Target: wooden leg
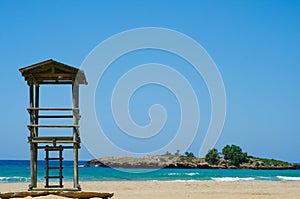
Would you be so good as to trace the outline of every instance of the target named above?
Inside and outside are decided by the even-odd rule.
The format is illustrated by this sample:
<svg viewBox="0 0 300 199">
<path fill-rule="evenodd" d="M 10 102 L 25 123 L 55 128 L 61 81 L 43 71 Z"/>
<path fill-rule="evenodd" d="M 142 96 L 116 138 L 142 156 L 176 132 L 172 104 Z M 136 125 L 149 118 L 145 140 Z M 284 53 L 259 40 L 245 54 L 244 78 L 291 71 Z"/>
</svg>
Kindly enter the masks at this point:
<svg viewBox="0 0 300 199">
<path fill-rule="evenodd" d="M 74 144 L 74 188 L 78 189 L 79 191 L 80 189 L 79 181 L 78 172 L 78 144 Z"/>
<path fill-rule="evenodd" d="M 37 157 L 36 159 L 37 154 L 36 156 L 37 151 L 36 146 L 34 143 L 30 143 L 30 170 L 31 184 L 29 186 L 29 190 L 32 190 L 32 188 L 36 188 L 37 186 L 37 181 L 36 164 L 37 162 L 36 161 Z"/>
</svg>

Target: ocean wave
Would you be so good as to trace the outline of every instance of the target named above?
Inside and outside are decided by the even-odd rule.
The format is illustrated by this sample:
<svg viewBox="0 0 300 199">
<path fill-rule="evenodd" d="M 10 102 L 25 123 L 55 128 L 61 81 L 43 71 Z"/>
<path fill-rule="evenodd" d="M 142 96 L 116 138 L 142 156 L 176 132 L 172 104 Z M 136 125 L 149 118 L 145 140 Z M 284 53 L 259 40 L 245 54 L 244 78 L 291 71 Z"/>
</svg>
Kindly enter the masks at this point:
<svg viewBox="0 0 300 199">
<path fill-rule="evenodd" d="M 151 180 L 154 182 L 167 182 L 171 183 L 176 182 L 202 182 L 207 180 Z"/>
<path fill-rule="evenodd" d="M 175 180 L 172 182 L 200 182 L 202 180 Z"/>
<path fill-rule="evenodd" d="M 201 173 L 187 173 L 186 175 L 190 176 L 199 175 Z"/>
<path fill-rule="evenodd" d="M 30 178 L 29 177 L 13 176 L 9 177 L 5 176 L 0 176 L 0 182 L 29 182 L 30 180 Z"/>
<path fill-rule="evenodd" d="M 300 181 L 300 177 L 296 177 L 284 176 L 276 176 L 277 178 L 283 181 Z"/>
<path fill-rule="evenodd" d="M 181 173 L 169 173 L 166 175 L 172 176 L 177 175 L 181 175 Z"/>
<path fill-rule="evenodd" d="M 182 175 L 186 175 L 191 176 L 200 175 L 200 173 L 169 173 L 166 175 L 173 176 Z"/>
<path fill-rule="evenodd" d="M 271 177 L 259 176 L 258 177 L 258 178 L 263 179 L 271 179 Z"/>
<path fill-rule="evenodd" d="M 229 182 L 244 181 L 253 181 L 256 179 L 252 177 L 247 177 L 243 178 L 239 177 L 224 177 L 216 178 L 212 177 L 211 179 L 218 182 Z"/>
</svg>

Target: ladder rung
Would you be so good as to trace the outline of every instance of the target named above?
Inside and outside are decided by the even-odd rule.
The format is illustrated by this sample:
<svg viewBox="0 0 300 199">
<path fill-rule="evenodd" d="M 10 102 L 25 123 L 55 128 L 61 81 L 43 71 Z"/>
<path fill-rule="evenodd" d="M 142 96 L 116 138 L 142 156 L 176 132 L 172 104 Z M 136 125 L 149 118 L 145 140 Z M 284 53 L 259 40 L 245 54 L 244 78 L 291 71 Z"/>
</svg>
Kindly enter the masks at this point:
<svg viewBox="0 0 300 199">
<path fill-rule="evenodd" d="M 59 148 L 61 147 L 45 147 L 45 151 L 63 151 L 63 147 Z"/>
<path fill-rule="evenodd" d="M 29 142 L 36 143 L 54 143 L 52 142 L 61 143 L 69 143 L 67 144 L 80 143 L 78 141 L 66 140 L 58 140 L 54 141 L 50 140 L 45 140 L 42 139 L 38 140 L 33 140 Z"/>
<path fill-rule="evenodd" d="M 79 108 L 27 108 L 27 110 L 32 111 L 30 110 L 34 110 L 49 111 L 66 111 L 79 110 Z"/>
<path fill-rule="evenodd" d="M 45 178 L 49 178 L 53 179 L 57 178 L 61 179 L 59 178 L 63 178 L 63 176 L 45 176 Z"/>
<path fill-rule="evenodd" d="M 48 167 L 49 170 L 56 170 L 63 169 L 63 167 L 59 168 L 61 167 Z"/>
<path fill-rule="evenodd" d="M 71 146 L 62 146 L 63 149 L 72 149 L 75 147 Z M 39 146 L 36 148 L 41 149 L 46 149 L 46 146 Z M 59 151 L 58 149 L 57 151 Z M 49 151 L 50 151 L 50 150 L 49 149 Z"/>
<path fill-rule="evenodd" d="M 63 158 L 45 158 L 45 160 L 63 160 Z"/>
<path fill-rule="evenodd" d="M 59 124 L 60 125 L 56 124 L 57 125 L 47 124 L 48 125 L 44 124 L 45 125 L 40 124 L 40 125 L 35 124 L 26 125 L 28 126 L 28 128 L 36 127 L 34 128 L 77 128 L 80 126 L 78 125 L 73 125 Z"/>
<path fill-rule="evenodd" d="M 49 186 L 45 186 L 45 188 L 62 188 L 64 186 L 62 185 L 47 185 Z"/>
<path fill-rule="evenodd" d="M 38 118 L 73 118 L 73 116 L 71 115 L 39 115 Z"/>
<path fill-rule="evenodd" d="M 29 138 L 29 142 L 38 143 L 55 143 L 53 142 L 60 143 L 75 143 L 76 141 L 74 137 L 50 137 L 40 136 L 42 137 L 37 137 Z"/>
</svg>

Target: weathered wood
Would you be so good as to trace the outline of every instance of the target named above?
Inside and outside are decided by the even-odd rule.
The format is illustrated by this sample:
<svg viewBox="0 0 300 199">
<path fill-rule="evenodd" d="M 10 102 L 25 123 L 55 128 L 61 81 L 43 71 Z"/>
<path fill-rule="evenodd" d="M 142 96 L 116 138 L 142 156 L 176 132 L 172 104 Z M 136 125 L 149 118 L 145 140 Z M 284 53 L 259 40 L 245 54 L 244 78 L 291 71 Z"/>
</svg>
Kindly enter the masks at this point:
<svg viewBox="0 0 300 199">
<path fill-rule="evenodd" d="M 29 102 L 30 100 L 29 104 L 30 108 L 34 108 L 34 89 L 32 84 L 29 88 Z"/>
<path fill-rule="evenodd" d="M 48 119 L 54 118 L 52 119 L 61 118 L 73 118 L 73 115 L 40 115 L 37 117 L 42 118 L 50 118 Z"/>
<path fill-rule="evenodd" d="M 45 153 L 46 153 L 45 156 L 46 163 L 45 166 L 45 176 L 46 174 L 45 178 L 46 182 L 44 183 L 46 184 L 45 187 L 48 187 L 49 185 L 49 149 L 48 151 L 49 146 L 47 145 L 46 144 Z"/>
<path fill-rule="evenodd" d="M 76 188 L 80 189 L 79 181 L 78 170 L 78 145 L 76 144 L 74 144 L 74 180 L 73 187 Z"/>
<path fill-rule="evenodd" d="M 28 186 L 31 188 L 36 187 L 34 180 L 34 162 L 35 164 L 34 157 L 34 145 L 32 142 L 30 145 L 30 172 L 31 184 Z M 33 85 L 30 85 L 29 90 L 29 104 L 30 108 L 33 108 L 34 106 L 34 90 Z M 30 124 L 33 124 L 34 122 L 34 117 L 31 113 L 30 115 Z M 30 132 L 30 137 L 34 137 L 33 129 L 31 129 Z"/>
<path fill-rule="evenodd" d="M 75 125 L 59 124 L 43 124 L 37 125 L 39 124 L 34 124 L 32 125 L 28 125 L 29 128 L 33 127 L 36 128 L 78 128 L 79 126 L 80 125 Z"/>
<path fill-rule="evenodd" d="M 107 199 L 113 197 L 114 193 L 108 193 L 94 192 L 74 191 L 26 191 L 22 192 L 14 192 L 0 193 L 0 198 L 4 199 L 15 198 L 35 197 L 45 196 L 49 195 L 53 195 L 70 198 L 75 198 L 88 199 L 97 197 L 98 198 L 103 198 Z"/>
<path fill-rule="evenodd" d="M 29 98 L 30 98 L 29 100 L 30 108 L 34 108 L 34 89 L 33 85 L 31 85 L 29 91 L 29 96 L 30 94 Z M 34 114 L 32 113 L 30 113 L 30 123 L 31 125 L 34 124 Z M 30 136 L 33 137 L 35 136 L 34 131 L 34 129 L 31 129 L 30 132 Z"/>
<path fill-rule="evenodd" d="M 68 84 L 72 84 L 72 81 L 70 80 L 62 80 L 58 81 L 54 80 L 48 80 L 50 81 L 43 80 L 45 81 L 38 83 L 41 85 L 53 84 L 51 85 L 56 84 L 64 84 L 62 85 Z"/>
<path fill-rule="evenodd" d="M 34 174 L 34 187 L 38 186 L 37 185 L 37 172 L 38 166 L 37 162 L 38 156 L 38 150 L 37 148 L 38 144 L 36 143 L 34 143 Z M 37 108 L 39 108 L 39 93 L 40 89 L 39 85 L 35 85 L 35 103 L 34 107 Z M 35 113 L 34 117 L 35 119 L 34 123 L 37 125 L 39 124 L 39 117 L 38 119 L 39 111 L 37 110 L 33 113 Z M 35 136 L 38 136 L 39 134 L 39 129 L 37 128 L 35 128 L 34 131 Z"/>
<path fill-rule="evenodd" d="M 71 111 L 80 109 L 78 108 L 39 108 L 31 107 L 26 109 L 29 111 L 34 110 L 49 111 Z"/>
<path fill-rule="evenodd" d="M 58 167 L 48 167 L 49 170 L 59 170 L 60 169 L 59 165 Z"/>
<path fill-rule="evenodd" d="M 59 187 L 62 188 L 63 186 L 63 176 L 62 169 L 63 171 L 62 159 L 59 161 Z M 62 156 L 62 152 L 63 150 L 62 145 L 60 145 L 59 148 L 59 156 L 61 159 L 63 155 Z"/>
<path fill-rule="evenodd" d="M 72 85 L 72 96 L 73 112 L 73 125 L 76 125 L 76 127 L 79 123 L 80 116 L 79 115 L 79 87 L 77 83 L 75 81 Z M 73 187 L 76 188 L 80 189 L 78 171 L 78 150 L 79 146 L 76 144 L 74 144 L 74 180 Z M 73 135 L 76 140 L 78 136 L 79 138 L 79 133 L 75 128 L 73 131 Z"/>
<path fill-rule="evenodd" d="M 73 146 L 63 146 L 63 149 L 73 149 Z M 44 146 L 38 146 L 38 149 L 44 149 L 46 147 Z"/>
<path fill-rule="evenodd" d="M 45 188 L 62 188 L 63 186 L 63 176 L 62 172 L 63 168 L 62 162 L 63 158 L 62 155 L 63 148 L 61 144 L 59 147 L 54 147 L 46 145 L 45 150 L 46 155 L 45 162 L 46 160 L 45 175 L 46 173 L 45 177 L 46 181 Z M 52 160 L 57 160 L 59 161 L 59 165 L 56 167 L 49 167 L 49 161 L 51 161 Z M 59 153 L 57 158 L 52 157 L 51 159 L 49 156 L 49 151 L 58 151 Z M 58 176 L 51 176 L 49 175 L 49 171 L 50 169 L 54 170 L 59 170 L 59 172 Z M 59 179 L 59 184 L 57 185 L 58 184 L 52 185 L 54 184 L 49 184 L 49 179 Z"/>
<path fill-rule="evenodd" d="M 87 82 L 83 71 L 68 65 L 50 59 L 36 64 L 34 64 L 24 68 L 21 68 L 20 71 L 29 85 L 33 83 L 36 84 L 40 84 L 46 82 L 50 80 L 58 80 L 56 81 L 67 80 L 71 85 L 75 80 L 80 84 L 87 84 Z"/>
<path fill-rule="evenodd" d="M 59 174 L 58 176 L 49 176 L 46 178 L 53 178 L 51 179 L 60 178 Z"/>
<path fill-rule="evenodd" d="M 34 143 L 30 143 L 30 169 L 31 183 L 29 186 L 30 189 L 33 188 L 37 187 L 37 147 L 36 149 L 37 145 Z M 34 87 L 33 85 L 30 85 L 29 93 L 30 93 L 29 100 L 30 102 L 29 101 L 30 108 L 34 108 L 35 104 Z M 35 123 L 35 118 L 33 113 L 31 113 L 30 116 L 30 123 L 31 125 Z M 36 136 L 36 134 L 35 129 L 30 129 L 30 137 L 32 137 Z"/>
<path fill-rule="evenodd" d="M 35 122 L 34 121 L 35 125 L 38 125 L 39 123 L 39 117 L 38 119 L 39 112 L 38 107 L 39 109 L 39 85 L 35 85 L 35 105 L 34 107 L 38 109 L 35 111 L 34 112 L 35 116 L 34 114 Z M 35 129 L 35 136 L 38 136 L 38 129 Z"/>
<path fill-rule="evenodd" d="M 36 137 L 29 140 L 30 143 L 54 143 L 52 144 L 57 143 L 68 143 L 72 144 L 77 143 L 79 142 L 73 139 L 75 138 L 71 137 Z M 73 150 L 73 146 L 63 146 L 66 148 L 72 148 Z M 43 148 L 43 147 L 44 146 L 40 147 Z"/>
<path fill-rule="evenodd" d="M 33 188 L 37 186 L 35 180 L 35 174 L 34 170 L 35 172 L 34 166 L 35 168 L 35 158 L 34 154 L 35 156 L 34 149 L 34 143 L 31 143 L 30 146 L 30 170 L 31 184 L 28 186 L 31 188 Z"/>
<path fill-rule="evenodd" d="M 54 78 L 62 79 L 63 78 L 67 78 L 69 81 L 71 77 L 74 77 L 74 74 L 60 73 L 33 73 L 35 74 L 31 74 L 38 79 L 39 78 L 45 78 L 49 79 Z"/>
<path fill-rule="evenodd" d="M 74 83 L 72 86 L 72 96 L 73 112 L 73 125 L 78 125 L 79 123 L 80 116 L 79 111 L 79 87 L 78 85 Z M 76 136 L 75 133 L 74 131 L 74 136 Z"/>
<path fill-rule="evenodd" d="M 80 116 L 79 113 L 79 84 L 87 84 L 84 72 L 76 68 L 51 60 L 47 60 L 21 69 L 20 71 L 30 87 L 30 107 L 27 109 L 30 115 L 30 123 L 28 127 L 30 131 L 30 137 L 28 137 L 28 141 L 30 144 L 30 151 L 31 165 L 30 163 L 31 181 L 30 190 L 37 190 L 37 153 L 38 149 L 45 149 L 46 153 L 46 188 L 62 187 L 62 158 L 62 150 L 68 148 L 68 149 L 72 148 L 74 155 L 74 186 L 73 190 L 80 190 L 78 179 L 78 149 L 80 148 L 79 125 Z M 42 84 L 72 84 L 72 108 L 39 108 L 39 89 Z M 40 137 L 39 134 L 39 130 L 43 131 L 39 128 L 73 128 L 73 137 L 46 137 L 48 136 Z M 43 118 L 56 119 L 69 118 L 73 118 L 73 124 L 40 124 L 39 119 Z M 48 178 L 55 178 L 58 176 L 49 176 L 49 169 L 59 169 L 59 185 L 51 185 Z M 49 157 L 49 151 L 57 150 L 57 143 L 61 143 L 68 146 L 59 146 L 59 158 Z M 50 167 L 48 160 L 59 160 L 60 162 L 59 167 Z M 57 111 L 70 111 L 70 112 L 63 114 L 54 112 Z M 43 146 L 48 143 L 54 145 L 49 147 Z M 47 114 L 42 111 L 51 111 Z M 72 115 L 70 115 L 71 111 Z"/>
<path fill-rule="evenodd" d="M 33 187 L 37 187 L 37 169 L 38 165 L 37 162 L 38 156 L 38 152 L 37 145 L 38 147 L 37 143 L 33 143 L 34 147 L 34 169 L 33 173 L 34 171 L 33 177 L 34 175 L 34 182 L 33 186 L 34 185 Z"/>
</svg>

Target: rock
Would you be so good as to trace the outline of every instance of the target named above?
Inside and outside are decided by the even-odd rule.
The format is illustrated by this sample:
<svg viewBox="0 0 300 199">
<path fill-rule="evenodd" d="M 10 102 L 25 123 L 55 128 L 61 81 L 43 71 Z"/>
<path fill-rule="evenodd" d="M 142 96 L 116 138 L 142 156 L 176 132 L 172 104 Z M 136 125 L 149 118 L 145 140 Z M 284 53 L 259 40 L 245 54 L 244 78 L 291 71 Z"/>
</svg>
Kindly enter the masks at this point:
<svg viewBox="0 0 300 199">
<path fill-rule="evenodd" d="M 136 158 L 127 156 L 123 157 L 105 157 L 88 161 L 84 166 L 97 166 L 101 167 L 122 168 L 187 168 L 210 169 L 260 169 L 271 170 L 296 169 L 300 169 L 300 165 L 293 164 L 289 164 L 281 161 L 279 165 L 277 160 L 277 166 L 272 165 L 276 162 L 276 160 L 270 159 L 272 160 L 249 157 L 249 161 L 240 165 L 239 167 L 234 166 L 230 166 L 230 161 L 223 158 L 220 158 L 217 165 L 211 165 L 205 162 L 204 158 L 199 158 L 182 156 L 170 155 L 158 155 L 156 156 L 148 155 L 142 157 Z M 268 163 L 268 165 L 264 164 Z"/>
</svg>

